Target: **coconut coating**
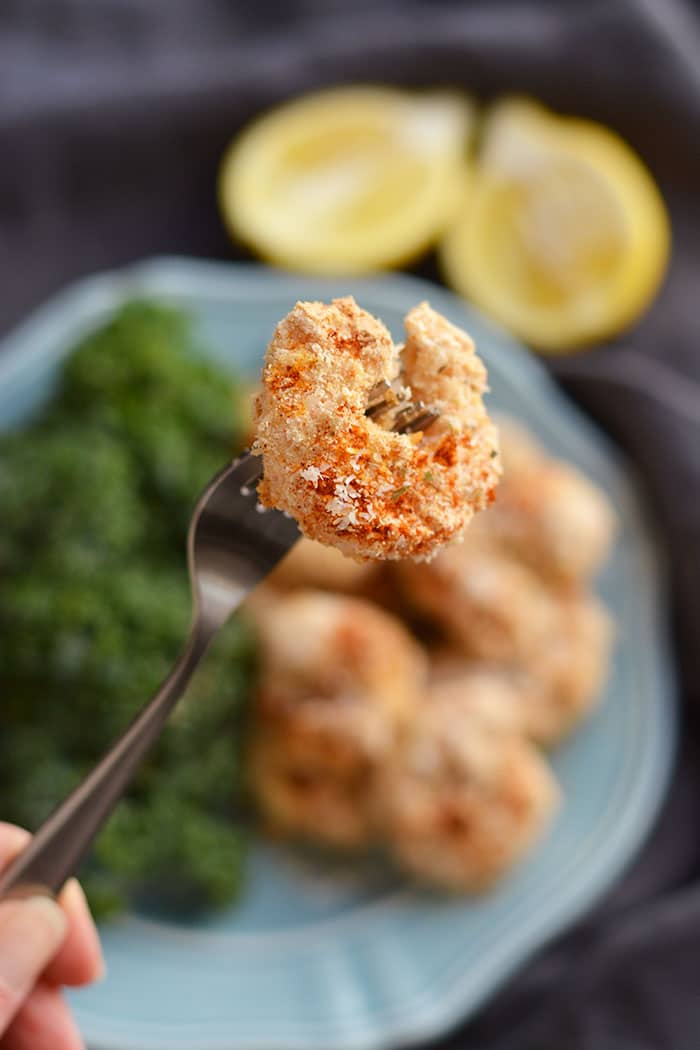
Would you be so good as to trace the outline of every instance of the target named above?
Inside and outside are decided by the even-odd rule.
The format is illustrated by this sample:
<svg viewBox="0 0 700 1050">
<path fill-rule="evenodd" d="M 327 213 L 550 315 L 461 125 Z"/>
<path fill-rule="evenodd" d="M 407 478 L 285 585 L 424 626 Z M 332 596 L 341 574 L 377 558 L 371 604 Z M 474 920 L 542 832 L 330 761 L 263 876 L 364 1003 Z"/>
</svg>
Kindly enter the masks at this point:
<svg viewBox="0 0 700 1050">
<path fill-rule="evenodd" d="M 390 848 L 399 864 L 421 880 L 452 891 L 482 891 L 507 872 L 537 840 L 549 822 L 557 805 L 558 787 L 544 759 L 529 741 L 505 732 L 474 716 L 469 707 L 438 688 L 427 696 L 404 743 L 386 770 L 381 798 L 384 826 Z"/>
<path fill-rule="evenodd" d="M 254 707 L 249 753 L 249 773 L 254 796 L 269 825 L 276 831 L 340 847 L 360 847 L 370 842 L 375 830 L 374 781 L 413 715 L 424 686 L 426 667 L 425 655 L 398 621 L 360 599 L 309 591 L 260 599 L 251 606 L 261 645 L 261 675 Z"/>
<path fill-rule="evenodd" d="M 406 341 L 403 349 L 394 345 L 384 325 L 347 297 L 330 303 L 300 302 L 278 325 L 268 349 L 255 411 L 256 435 L 253 451 L 262 455 L 264 475 L 258 490 L 262 503 L 290 512 L 306 535 L 360 559 L 429 559 L 443 546 L 459 537 L 475 513 L 491 503 L 500 472 L 496 431 L 482 401 L 487 375 L 470 338 L 424 303 L 411 310 L 405 319 Z M 394 381 L 401 369 L 412 400 L 421 400 L 440 411 L 440 418 L 423 432 L 400 434 L 386 429 L 364 414 L 370 393 L 379 381 Z"/>
</svg>

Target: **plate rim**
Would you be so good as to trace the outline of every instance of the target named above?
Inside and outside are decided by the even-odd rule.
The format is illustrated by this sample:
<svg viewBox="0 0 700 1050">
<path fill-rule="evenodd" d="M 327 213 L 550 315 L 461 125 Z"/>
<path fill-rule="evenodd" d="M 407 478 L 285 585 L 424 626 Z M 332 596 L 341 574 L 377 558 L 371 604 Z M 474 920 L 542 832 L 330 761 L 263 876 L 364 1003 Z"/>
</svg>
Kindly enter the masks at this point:
<svg viewBox="0 0 700 1050">
<path fill-rule="evenodd" d="M 654 710 L 657 733 L 656 766 L 641 771 L 636 808 L 618 831 L 615 856 L 600 861 L 574 893 L 550 903 L 546 914 L 522 925 L 478 973 L 468 972 L 441 991 L 429 1009 L 394 1024 L 384 1021 L 335 1039 L 332 1050 L 375 1050 L 392 1045 L 410 1046 L 444 1034 L 490 998 L 529 956 L 573 923 L 599 899 L 630 862 L 651 829 L 668 790 L 677 743 L 677 694 L 670 636 L 670 620 L 666 568 L 647 509 L 632 481 L 622 473 L 623 457 L 596 425 L 556 386 L 542 364 L 520 346 L 515 339 L 479 313 L 479 322 L 490 329 L 500 356 L 512 362 L 529 400 L 557 391 L 551 402 L 552 414 L 574 441 L 593 447 L 603 465 L 613 472 L 642 526 L 639 553 L 645 564 L 647 635 L 655 644 L 642 654 L 659 700 Z M 287 274 L 255 264 L 195 259 L 182 256 L 161 256 L 85 277 L 65 287 L 29 314 L 0 340 L 0 386 L 31 370 L 37 361 L 59 356 L 61 344 L 72 343 L 98 319 L 132 295 L 173 294 L 179 290 L 189 295 L 216 287 L 227 301 L 241 299 L 244 288 L 277 285 L 279 290 L 305 286 L 336 288 L 341 278 L 318 278 Z M 327 1035 L 300 1031 L 281 1042 L 231 1035 L 199 1041 L 193 1028 L 180 1042 L 172 1031 L 147 1042 L 150 1050 L 241 1050 L 307 1050 L 311 1045 L 328 1049 Z M 411 275 L 396 273 L 351 280 L 356 295 L 369 288 L 374 296 L 387 295 L 405 303 L 407 289 L 413 289 L 416 297 L 436 299 L 468 314 L 479 312 L 443 287 Z M 101 1050 L 143 1050 L 147 1022 L 137 1036 L 115 1030 L 110 1034 L 91 1011 L 81 1006 L 79 997 L 72 1003 L 93 1048 Z M 576 428 L 566 419 L 573 411 Z M 373 1020 L 368 1010 L 365 1021 Z"/>
</svg>

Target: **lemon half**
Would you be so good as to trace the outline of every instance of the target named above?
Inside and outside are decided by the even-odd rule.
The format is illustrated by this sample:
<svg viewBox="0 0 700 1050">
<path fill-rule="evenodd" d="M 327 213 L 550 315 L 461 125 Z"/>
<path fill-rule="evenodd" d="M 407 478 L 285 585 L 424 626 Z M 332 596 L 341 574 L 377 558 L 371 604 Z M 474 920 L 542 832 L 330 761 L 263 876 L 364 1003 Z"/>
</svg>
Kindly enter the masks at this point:
<svg viewBox="0 0 700 1050">
<path fill-rule="evenodd" d="M 235 140 L 223 159 L 219 180 L 219 202 L 227 227 L 267 259 L 285 267 L 324 274 L 365 272 L 401 264 L 423 252 L 445 228 L 460 202 L 466 170 L 465 155 L 467 139 L 473 123 L 471 103 L 461 95 L 445 93 L 414 94 L 382 87 L 351 87 L 322 92 L 288 103 L 257 120 Z"/>
<path fill-rule="evenodd" d="M 670 243 L 669 221 L 660 193 L 642 162 L 626 143 L 607 128 L 589 121 L 557 117 L 530 100 L 510 99 L 496 105 L 486 122 L 466 204 L 441 246 L 442 262 L 449 283 L 535 347 L 554 352 L 586 345 L 620 331 L 637 318 L 656 293 L 667 266 Z"/>
</svg>

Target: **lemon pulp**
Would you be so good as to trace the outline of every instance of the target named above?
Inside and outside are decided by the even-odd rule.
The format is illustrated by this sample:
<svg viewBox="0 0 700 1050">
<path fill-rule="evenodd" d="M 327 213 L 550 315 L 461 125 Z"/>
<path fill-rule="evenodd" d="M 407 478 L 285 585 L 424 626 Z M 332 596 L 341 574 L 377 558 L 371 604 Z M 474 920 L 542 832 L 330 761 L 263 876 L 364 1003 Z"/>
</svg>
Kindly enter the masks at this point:
<svg viewBox="0 0 700 1050">
<path fill-rule="evenodd" d="M 233 144 L 223 159 L 219 182 L 219 202 L 228 227 L 265 257 L 287 267 L 322 273 L 359 272 L 400 264 L 420 253 L 441 233 L 459 205 L 465 174 L 465 148 L 471 121 L 471 105 L 460 96 L 438 93 L 418 95 L 380 87 L 338 89 L 311 95 L 283 106 L 256 121 Z"/>
<path fill-rule="evenodd" d="M 497 106 L 485 126 L 482 147 L 474 166 L 469 197 L 442 246 L 442 259 L 449 282 L 534 346 L 551 351 L 561 351 L 593 342 L 626 326 L 640 314 L 657 289 L 666 267 L 669 247 L 669 225 L 663 202 L 650 175 L 630 148 L 608 129 L 590 122 L 555 117 L 533 103 L 511 99 Z"/>
</svg>

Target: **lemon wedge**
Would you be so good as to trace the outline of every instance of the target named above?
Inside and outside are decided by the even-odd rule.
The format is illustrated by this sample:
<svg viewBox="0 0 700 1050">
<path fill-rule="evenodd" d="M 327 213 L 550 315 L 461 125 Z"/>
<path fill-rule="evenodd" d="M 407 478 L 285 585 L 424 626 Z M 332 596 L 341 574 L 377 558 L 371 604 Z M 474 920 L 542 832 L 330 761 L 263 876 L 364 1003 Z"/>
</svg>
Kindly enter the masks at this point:
<svg viewBox="0 0 700 1050">
<path fill-rule="evenodd" d="M 527 99 L 508 99 L 496 105 L 486 120 L 466 203 L 440 247 L 444 271 L 450 284 L 536 348 L 556 353 L 594 343 L 627 327 L 641 314 L 656 293 L 667 267 L 670 244 L 670 224 L 660 193 L 641 160 L 624 141 L 604 126 L 585 120 L 559 117 Z"/>
<path fill-rule="evenodd" d="M 466 145 L 473 122 L 471 104 L 463 96 L 446 93 L 415 94 L 381 87 L 350 87 L 319 92 L 288 103 L 257 120 L 234 141 L 222 160 L 219 178 L 219 204 L 228 229 L 267 259 L 285 267 L 323 274 L 364 272 L 400 264 L 417 256 L 439 237 L 459 206 L 466 169 Z"/>
</svg>

